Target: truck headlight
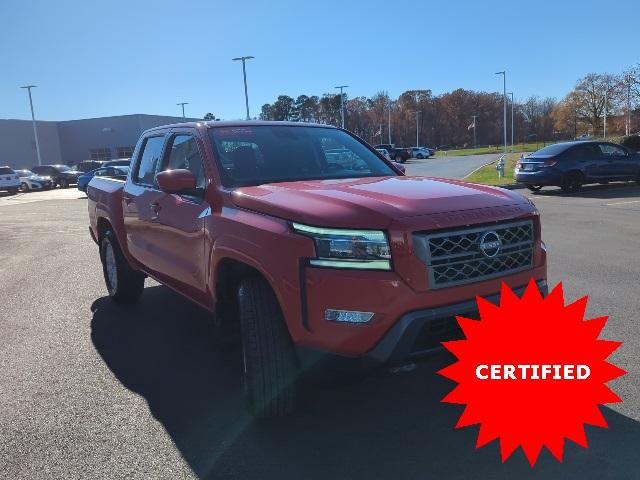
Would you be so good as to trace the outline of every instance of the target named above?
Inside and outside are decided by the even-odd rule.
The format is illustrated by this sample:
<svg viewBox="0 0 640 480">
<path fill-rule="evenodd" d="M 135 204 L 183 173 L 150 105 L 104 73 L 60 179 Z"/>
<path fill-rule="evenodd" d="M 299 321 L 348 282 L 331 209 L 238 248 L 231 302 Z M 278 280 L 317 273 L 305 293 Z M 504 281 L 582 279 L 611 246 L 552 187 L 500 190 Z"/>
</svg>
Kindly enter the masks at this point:
<svg viewBox="0 0 640 480">
<path fill-rule="evenodd" d="M 391 270 L 391 252 L 386 233 L 378 230 L 352 230 L 315 227 L 297 223 L 292 223 L 292 227 L 296 232 L 310 237 L 314 240 L 316 249 L 316 258 L 310 260 L 310 265 L 325 267 L 359 269 Z"/>
</svg>

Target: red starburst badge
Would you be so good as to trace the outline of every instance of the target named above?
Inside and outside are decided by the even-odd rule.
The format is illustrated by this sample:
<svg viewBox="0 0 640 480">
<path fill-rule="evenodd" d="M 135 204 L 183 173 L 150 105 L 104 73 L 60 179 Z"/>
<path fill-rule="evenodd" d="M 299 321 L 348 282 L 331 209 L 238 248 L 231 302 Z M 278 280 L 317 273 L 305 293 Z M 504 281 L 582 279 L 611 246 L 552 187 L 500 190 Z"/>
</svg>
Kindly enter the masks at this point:
<svg viewBox="0 0 640 480">
<path fill-rule="evenodd" d="M 585 424 L 608 427 L 597 405 L 622 401 L 606 386 L 607 382 L 627 372 L 607 362 L 607 357 L 622 343 L 597 339 L 608 317 L 584 320 L 587 296 L 565 307 L 561 283 L 544 299 L 532 279 L 521 299 L 504 283 L 499 307 L 478 297 L 480 320 L 456 317 L 467 339 L 442 343 L 459 360 L 438 372 L 459 384 L 441 401 L 467 405 L 455 428 L 480 424 L 476 449 L 498 438 L 503 462 L 521 445 L 532 467 L 544 445 L 561 463 L 565 437 L 586 448 Z"/>
</svg>

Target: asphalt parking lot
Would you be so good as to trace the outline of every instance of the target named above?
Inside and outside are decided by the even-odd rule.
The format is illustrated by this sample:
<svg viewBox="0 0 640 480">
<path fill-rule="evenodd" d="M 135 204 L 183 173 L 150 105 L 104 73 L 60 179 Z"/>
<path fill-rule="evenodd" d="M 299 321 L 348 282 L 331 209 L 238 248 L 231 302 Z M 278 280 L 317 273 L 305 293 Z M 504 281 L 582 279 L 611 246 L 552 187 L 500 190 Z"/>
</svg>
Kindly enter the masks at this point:
<svg viewBox="0 0 640 480">
<path fill-rule="evenodd" d="M 454 385 L 434 372 L 452 361 L 445 353 L 436 354 L 409 372 L 381 372 L 354 383 L 336 386 L 310 385 L 300 412 L 289 419 L 255 422 L 245 413 L 237 354 L 217 344 L 210 333 L 209 316 L 166 288 L 149 281 L 140 302 L 133 308 L 118 307 L 107 300 L 96 248 L 87 231 L 86 199 L 76 190 L 35 193 L 29 198 L 0 199 L 0 473 L 3 478 L 382 478 L 640 478 L 640 462 L 637 451 L 640 440 L 640 290 L 640 187 L 633 185 L 590 186 L 578 194 L 564 195 L 554 188 L 528 195 L 542 211 L 543 235 L 549 250 L 549 279 L 552 286 L 562 280 L 568 300 L 590 295 L 588 316 L 611 316 L 602 337 L 625 342 L 611 359 L 630 373 L 610 384 L 625 402 L 601 407 L 610 429 L 586 427 L 590 448 L 584 449 L 568 441 L 562 465 L 545 450 L 532 470 L 520 449 L 502 466 L 497 442 L 475 451 L 477 428 L 454 429 L 461 408 L 439 402 Z"/>
</svg>

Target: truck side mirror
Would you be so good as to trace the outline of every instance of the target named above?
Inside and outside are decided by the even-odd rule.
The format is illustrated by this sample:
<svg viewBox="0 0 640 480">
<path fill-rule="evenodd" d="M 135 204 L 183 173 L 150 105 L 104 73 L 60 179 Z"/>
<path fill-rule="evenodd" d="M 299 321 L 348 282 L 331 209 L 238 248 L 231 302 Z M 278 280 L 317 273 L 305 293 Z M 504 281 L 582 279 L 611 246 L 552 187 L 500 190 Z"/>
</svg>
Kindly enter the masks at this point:
<svg viewBox="0 0 640 480">
<path fill-rule="evenodd" d="M 156 175 L 156 181 L 160 189 L 161 190 L 166 193 L 178 193 L 195 189 L 196 187 L 196 179 L 193 173 L 187 169 L 177 169 L 173 170 L 168 170 L 160 172 Z"/>
</svg>

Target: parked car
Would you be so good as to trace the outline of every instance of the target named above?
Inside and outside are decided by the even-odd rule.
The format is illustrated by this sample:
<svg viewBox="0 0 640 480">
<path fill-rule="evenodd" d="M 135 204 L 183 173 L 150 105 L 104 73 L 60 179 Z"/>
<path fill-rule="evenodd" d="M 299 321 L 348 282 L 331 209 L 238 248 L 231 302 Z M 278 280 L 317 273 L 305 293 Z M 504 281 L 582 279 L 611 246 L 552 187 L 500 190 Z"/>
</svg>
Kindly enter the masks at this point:
<svg viewBox="0 0 640 480">
<path fill-rule="evenodd" d="M 19 175 L 20 183 L 20 191 L 27 192 L 31 190 L 47 190 L 53 187 L 53 182 L 51 178 L 47 176 L 38 175 L 33 172 L 29 170 L 16 170 L 15 172 Z"/>
<path fill-rule="evenodd" d="M 77 188 L 81 191 L 86 192 L 87 185 L 94 176 L 101 176 L 125 179 L 129 171 L 129 166 L 110 166 L 108 167 L 102 167 L 83 174 L 78 177 L 78 181 Z"/>
<path fill-rule="evenodd" d="M 422 147 L 412 147 L 411 150 L 412 154 L 412 158 L 422 159 L 426 158 L 430 158 L 431 154 L 429 150 Z"/>
<path fill-rule="evenodd" d="M 45 176 L 49 176 L 53 182 L 53 187 L 58 186 L 62 188 L 68 188 L 70 185 L 77 184 L 78 177 L 83 173 L 76 169 L 73 169 L 66 165 L 42 165 L 40 166 L 36 166 L 31 169 L 32 172 L 38 175 Z"/>
<path fill-rule="evenodd" d="M 390 144 L 378 144 L 373 147 L 377 149 L 379 148 L 387 150 L 392 159 L 399 163 L 403 163 L 411 157 L 412 153 L 410 148 L 395 147 L 394 145 Z"/>
<path fill-rule="evenodd" d="M 429 151 L 430 156 L 434 156 L 436 153 L 436 149 L 430 147 L 422 146 L 424 147 L 419 147 L 425 149 L 428 151 Z"/>
<path fill-rule="evenodd" d="M 376 150 L 380 153 L 388 160 L 392 160 L 388 150 L 387 150 L 383 148 L 376 148 Z"/>
<path fill-rule="evenodd" d="M 614 143 L 595 141 L 573 141 L 547 146 L 519 160 L 516 165 L 515 172 L 515 179 L 519 182 L 524 183 L 531 191 L 538 191 L 544 186 L 560 186 L 564 192 L 573 192 L 579 190 L 584 184 L 603 183 L 634 180 L 640 182 L 640 155 Z"/>
<path fill-rule="evenodd" d="M 104 163 L 102 166 L 106 167 L 109 166 L 124 166 L 128 167 L 130 165 L 131 159 L 129 158 L 125 158 L 123 159 L 111 160 Z"/>
<path fill-rule="evenodd" d="M 3 166 L 5 167 L 0 167 L 0 191 L 7 191 L 13 195 L 17 193 L 20 187 L 20 182 L 18 174 L 11 168 L 7 166 Z"/>
<path fill-rule="evenodd" d="M 83 173 L 88 173 L 86 172 L 92 171 L 105 165 L 106 161 L 96 160 L 83 160 L 73 167 L 74 169 L 79 171 Z"/>
<path fill-rule="evenodd" d="M 546 291 L 546 249 L 541 241 L 539 213 L 529 199 L 514 191 L 458 181 L 406 176 L 352 133 L 329 126 L 296 123 L 244 121 L 188 123 L 151 129 L 141 135 L 127 181 L 95 176 L 87 188 L 90 234 L 97 244 L 108 294 L 114 302 L 135 302 L 141 296 L 147 274 L 212 312 L 220 331 L 237 331 L 241 339 L 245 390 L 254 415 L 275 416 L 290 413 L 295 405 L 300 346 L 376 364 L 394 362 L 425 353 L 457 335 L 455 315 L 475 316 L 477 295 L 497 303 L 503 281 L 520 294 L 533 277 L 542 291 Z M 357 166 L 337 168 L 323 148 L 338 145 L 359 160 Z"/>
</svg>

